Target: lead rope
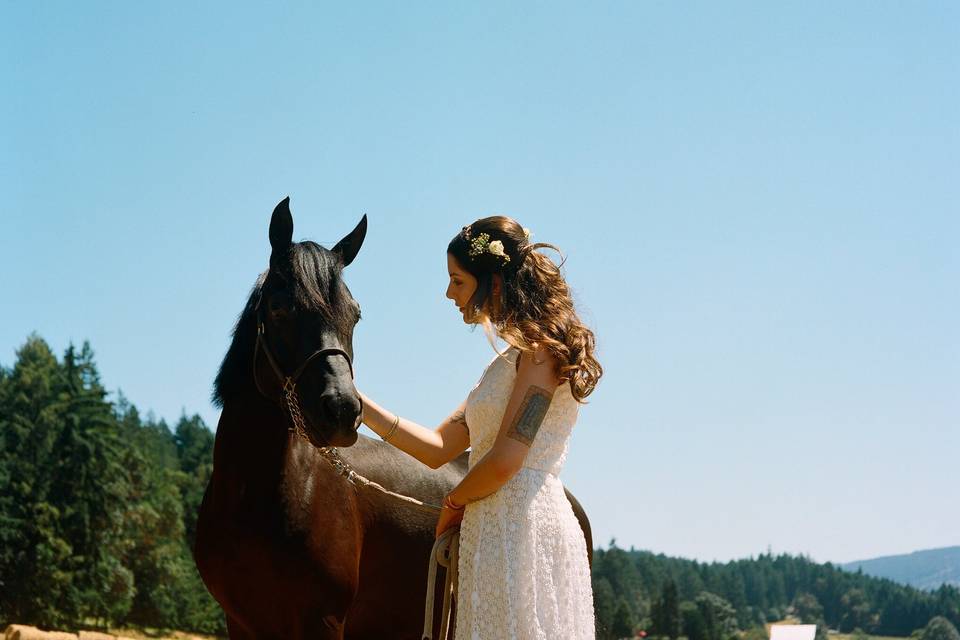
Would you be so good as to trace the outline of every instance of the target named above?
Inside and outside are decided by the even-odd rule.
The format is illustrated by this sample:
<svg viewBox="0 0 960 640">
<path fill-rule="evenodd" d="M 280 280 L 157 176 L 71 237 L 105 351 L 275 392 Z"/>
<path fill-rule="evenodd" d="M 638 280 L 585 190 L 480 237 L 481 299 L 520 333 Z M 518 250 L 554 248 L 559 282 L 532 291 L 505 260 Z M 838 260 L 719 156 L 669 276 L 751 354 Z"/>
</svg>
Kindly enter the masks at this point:
<svg viewBox="0 0 960 640">
<path fill-rule="evenodd" d="M 459 541 L 459 527 L 454 527 L 446 530 L 438 537 L 433 547 L 428 565 L 427 599 L 425 609 L 424 628 L 421 640 L 433 640 L 433 628 L 434 602 L 436 587 L 436 573 L 438 565 L 446 567 L 446 571 L 443 590 L 443 603 L 440 620 L 440 633 L 437 640 L 446 640 L 449 634 L 451 619 L 451 604 L 457 600 Z"/>
</svg>

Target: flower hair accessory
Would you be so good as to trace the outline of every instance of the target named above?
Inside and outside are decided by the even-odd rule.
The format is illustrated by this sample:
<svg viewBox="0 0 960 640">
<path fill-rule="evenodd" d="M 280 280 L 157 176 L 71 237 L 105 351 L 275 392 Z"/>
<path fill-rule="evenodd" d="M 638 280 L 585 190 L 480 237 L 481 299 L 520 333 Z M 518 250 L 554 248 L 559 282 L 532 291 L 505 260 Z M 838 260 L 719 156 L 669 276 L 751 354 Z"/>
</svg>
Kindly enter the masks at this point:
<svg viewBox="0 0 960 640">
<path fill-rule="evenodd" d="M 491 241 L 489 233 L 483 232 L 473 237 L 471 226 L 468 225 L 462 228 L 462 235 L 469 243 L 469 248 L 468 253 L 471 258 L 475 258 L 486 253 L 496 256 L 501 259 L 503 266 L 511 262 L 511 258 L 506 252 L 503 242 L 499 240 Z M 524 227 L 523 231 L 526 243 L 529 243 L 532 234 L 530 230 Z"/>
<path fill-rule="evenodd" d="M 503 260 L 504 264 L 509 263 L 510 258 L 505 252 L 502 241 L 496 240 L 491 242 L 489 234 L 485 233 L 481 233 L 471 240 L 469 254 L 472 258 L 478 256 L 486 252 L 499 257 Z"/>
</svg>

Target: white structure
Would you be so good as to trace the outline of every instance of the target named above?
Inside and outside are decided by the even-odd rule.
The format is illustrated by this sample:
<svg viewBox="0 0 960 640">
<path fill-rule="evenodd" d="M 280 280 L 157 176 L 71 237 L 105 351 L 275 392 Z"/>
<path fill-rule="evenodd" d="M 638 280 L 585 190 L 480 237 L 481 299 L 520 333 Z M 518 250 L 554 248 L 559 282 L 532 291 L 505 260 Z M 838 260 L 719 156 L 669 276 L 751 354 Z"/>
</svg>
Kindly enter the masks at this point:
<svg viewBox="0 0 960 640">
<path fill-rule="evenodd" d="M 770 640 L 814 640 L 816 633 L 816 629 L 817 625 L 813 624 L 793 625 L 778 624 L 770 626 Z"/>
</svg>

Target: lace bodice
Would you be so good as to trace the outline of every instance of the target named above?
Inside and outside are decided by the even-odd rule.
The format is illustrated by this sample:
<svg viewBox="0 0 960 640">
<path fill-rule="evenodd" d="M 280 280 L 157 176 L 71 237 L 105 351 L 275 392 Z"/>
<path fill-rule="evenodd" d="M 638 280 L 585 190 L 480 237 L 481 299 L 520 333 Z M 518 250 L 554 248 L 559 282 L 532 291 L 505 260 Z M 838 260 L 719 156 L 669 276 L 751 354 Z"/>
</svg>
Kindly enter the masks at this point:
<svg viewBox="0 0 960 640">
<path fill-rule="evenodd" d="M 495 356 L 482 375 L 480 380 L 468 396 L 465 413 L 470 436 L 470 450 L 468 466 L 472 468 L 491 448 L 495 440 L 508 403 L 516 376 L 516 362 L 520 351 L 515 347 L 510 347 L 504 356 Z M 569 436 L 577 419 L 579 404 L 573 397 L 568 383 L 564 383 L 556 389 L 546 416 L 531 445 L 523 466 L 559 475 L 567 455 Z"/>
</svg>

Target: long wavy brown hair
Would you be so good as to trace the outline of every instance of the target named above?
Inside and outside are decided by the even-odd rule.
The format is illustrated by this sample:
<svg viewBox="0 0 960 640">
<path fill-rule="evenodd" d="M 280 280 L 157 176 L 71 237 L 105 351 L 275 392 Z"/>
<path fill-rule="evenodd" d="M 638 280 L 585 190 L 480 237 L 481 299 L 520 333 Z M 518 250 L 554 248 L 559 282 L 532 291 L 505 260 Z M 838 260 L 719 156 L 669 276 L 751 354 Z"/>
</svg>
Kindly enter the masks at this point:
<svg viewBox="0 0 960 640">
<path fill-rule="evenodd" d="M 548 243 L 530 242 L 524 228 L 514 219 L 504 216 L 492 216 L 480 219 L 465 227 L 450 241 L 447 250 L 463 268 L 477 279 L 477 288 L 468 304 L 472 318 L 479 318 L 488 332 L 491 325 L 505 341 L 526 353 L 532 353 L 540 346 L 546 347 L 558 363 L 557 377 L 569 384 L 573 397 L 581 403 L 595 388 L 604 371 L 595 356 L 595 334 L 580 319 L 575 310 L 569 288 L 560 270 L 566 258 L 557 265 L 538 249 L 551 249 L 563 255 L 557 247 Z M 472 243 L 486 233 L 488 242 L 500 241 L 508 261 L 502 256 L 486 251 L 471 256 Z M 499 274 L 502 281 L 499 304 L 493 304 L 493 274 Z"/>
</svg>

